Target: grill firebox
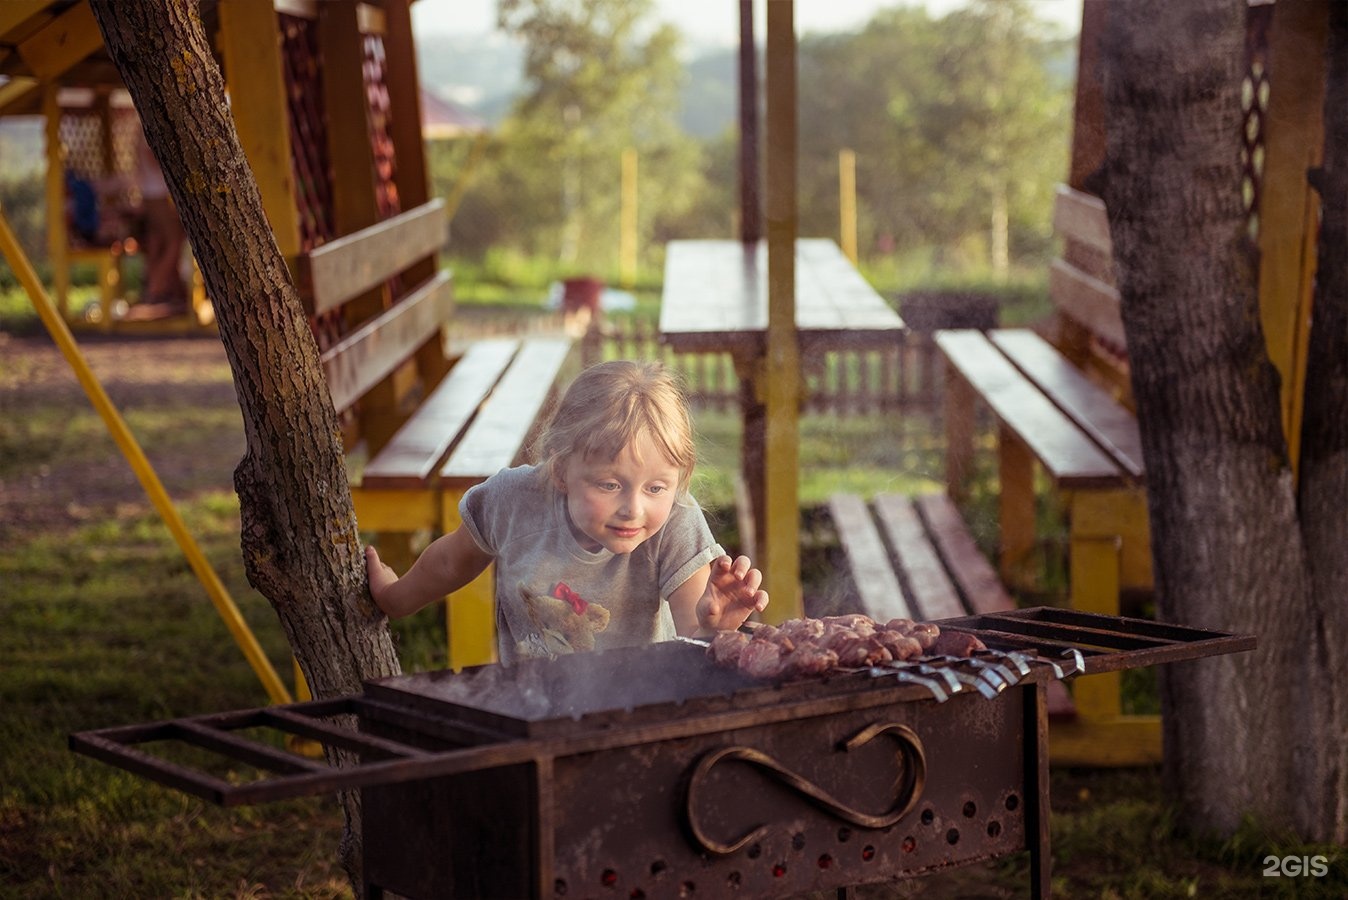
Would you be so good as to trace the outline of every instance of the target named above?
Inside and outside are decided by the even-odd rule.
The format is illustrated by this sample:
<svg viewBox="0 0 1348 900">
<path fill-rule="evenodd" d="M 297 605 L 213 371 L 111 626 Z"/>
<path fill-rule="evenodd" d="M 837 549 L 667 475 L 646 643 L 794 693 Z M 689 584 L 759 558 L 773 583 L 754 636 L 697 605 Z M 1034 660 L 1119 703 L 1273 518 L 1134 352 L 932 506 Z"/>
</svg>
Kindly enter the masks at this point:
<svg viewBox="0 0 1348 900">
<path fill-rule="evenodd" d="M 1030 849 L 1032 894 L 1048 896 L 1048 732 L 1045 686 L 1056 678 L 1251 649 L 1254 638 L 1071 611 L 1040 609 L 943 621 L 942 629 L 975 632 L 993 651 L 973 660 L 930 659 L 777 684 L 761 683 L 710 665 L 702 645 L 685 641 L 462 671 L 424 673 L 369 682 L 361 696 L 73 734 L 72 748 L 225 806 L 356 788 L 362 789 L 366 881 L 372 897 L 386 892 L 409 897 L 774 897 L 916 876 Z M 238 784 L 166 761 L 142 747 L 160 741 L 192 743 L 278 774 Z M 358 766 L 334 768 L 241 735 L 261 726 L 316 740 L 361 756 Z M 358 733 L 336 723 L 339 717 L 355 717 Z"/>
</svg>

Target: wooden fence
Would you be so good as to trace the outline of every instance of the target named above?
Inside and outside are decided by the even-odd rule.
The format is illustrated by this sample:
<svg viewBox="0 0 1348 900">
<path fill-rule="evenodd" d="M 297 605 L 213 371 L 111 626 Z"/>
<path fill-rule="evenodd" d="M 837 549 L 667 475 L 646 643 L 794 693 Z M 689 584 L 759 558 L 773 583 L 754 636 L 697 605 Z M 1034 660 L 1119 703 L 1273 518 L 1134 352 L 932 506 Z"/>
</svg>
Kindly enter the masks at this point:
<svg viewBox="0 0 1348 900">
<path fill-rule="evenodd" d="M 940 370 L 929 335 L 907 334 L 883 350 L 838 351 L 805 361 L 805 412 L 857 415 L 896 411 L 933 413 L 939 408 Z M 659 341 L 657 323 L 648 320 L 616 317 L 587 333 L 582 343 L 582 361 L 586 366 L 607 359 L 659 359 L 682 374 L 694 408 L 729 411 L 738 408 L 739 381 L 729 354 L 675 353 Z"/>
<path fill-rule="evenodd" d="M 804 360 L 805 412 L 844 415 L 862 415 L 900 411 L 936 415 L 939 411 L 941 367 L 929 334 L 914 331 L 905 334 L 884 350 L 860 350 L 829 352 L 818 358 Z M 682 374 L 693 408 L 731 412 L 739 408 L 739 382 L 729 353 L 676 353 L 660 342 L 657 322 L 645 319 L 617 315 L 590 329 L 581 340 L 581 361 L 584 366 L 610 359 L 658 359 Z M 560 315 L 459 322 L 453 331 L 451 342 L 465 343 L 485 337 L 559 332 L 565 327 Z"/>
</svg>

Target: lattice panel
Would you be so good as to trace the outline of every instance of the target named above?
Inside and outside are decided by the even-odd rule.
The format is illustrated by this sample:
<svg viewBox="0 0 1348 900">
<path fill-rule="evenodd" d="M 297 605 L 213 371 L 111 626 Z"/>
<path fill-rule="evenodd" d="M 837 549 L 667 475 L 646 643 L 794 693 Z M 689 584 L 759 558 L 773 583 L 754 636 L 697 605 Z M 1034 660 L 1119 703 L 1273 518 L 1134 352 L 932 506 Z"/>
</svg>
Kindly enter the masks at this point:
<svg viewBox="0 0 1348 900">
<path fill-rule="evenodd" d="M 336 237 L 332 216 L 333 201 L 332 175 L 327 146 L 327 123 L 322 104 L 323 86 L 316 22 L 282 13 L 279 18 L 282 35 L 282 46 L 296 206 L 299 222 L 301 251 L 308 251 Z M 335 344 L 346 332 L 339 310 L 310 319 L 320 352 Z"/>
<path fill-rule="evenodd" d="M 1246 60 L 1247 72 L 1242 83 L 1242 105 L 1243 109 L 1241 161 L 1243 166 L 1242 193 L 1246 211 L 1248 235 L 1252 241 L 1257 241 L 1265 151 L 1265 133 L 1264 122 L 1267 111 L 1270 88 L 1269 69 L 1269 35 L 1274 7 L 1272 3 L 1247 6 Z"/>
<path fill-rule="evenodd" d="M 396 172 L 396 158 L 394 145 L 390 136 L 391 108 L 385 74 L 385 54 L 382 38 L 377 35 L 366 35 L 364 41 L 364 60 L 363 73 L 369 109 L 369 123 L 375 170 L 374 175 L 377 205 L 381 219 L 388 218 L 399 213 L 401 209 L 395 178 Z"/>
</svg>

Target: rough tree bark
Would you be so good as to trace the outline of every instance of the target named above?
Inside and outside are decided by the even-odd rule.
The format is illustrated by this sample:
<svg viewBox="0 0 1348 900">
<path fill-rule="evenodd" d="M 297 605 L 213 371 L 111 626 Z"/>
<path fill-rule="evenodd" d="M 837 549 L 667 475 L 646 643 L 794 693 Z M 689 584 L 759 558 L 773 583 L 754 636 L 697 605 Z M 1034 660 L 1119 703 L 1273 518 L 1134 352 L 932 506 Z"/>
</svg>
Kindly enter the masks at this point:
<svg viewBox="0 0 1348 900">
<path fill-rule="evenodd" d="M 1323 755 L 1316 768 L 1321 781 L 1307 784 L 1307 791 L 1329 797 L 1328 820 L 1336 829 L 1328 837 L 1341 844 L 1348 843 L 1348 699 L 1341 690 L 1348 682 L 1348 541 L 1348 256 L 1348 120 L 1342 113 L 1348 106 L 1348 4 L 1333 2 L 1329 4 L 1328 63 L 1324 110 L 1325 138 L 1323 166 L 1310 177 L 1322 200 L 1313 327 L 1309 340 L 1300 463 L 1299 502 L 1311 576 L 1315 639 L 1306 649 L 1325 661 L 1331 717 L 1319 748 Z"/>
<path fill-rule="evenodd" d="M 225 86 L 194 3 L 169 0 L 90 0 L 106 45 L 139 111 L 148 141 L 163 169 L 214 308 L 243 416 L 247 450 L 234 475 L 242 515 L 242 552 L 248 581 L 270 601 L 315 697 L 358 693 L 364 680 L 400 672 L 386 620 L 369 598 L 361 545 L 345 468 L 339 426 L 320 367 L 318 351 L 288 270 L 266 218 L 255 181 L 242 150 L 226 103 Z M 347 820 L 342 860 L 359 893 L 359 795 L 352 793 L 343 797 Z"/>
<path fill-rule="evenodd" d="M 1258 306 L 1255 251 L 1248 237 L 1241 199 L 1240 131 L 1246 0 L 1132 0 L 1110 4 L 1103 51 L 1108 150 L 1106 162 L 1094 181 L 1108 207 L 1134 390 L 1148 470 L 1148 493 L 1160 616 L 1173 621 L 1258 634 L 1257 651 L 1164 668 L 1161 674 L 1167 778 L 1189 827 L 1231 833 L 1248 813 L 1264 824 L 1293 827 L 1310 839 L 1341 836 L 1344 797 L 1342 708 L 1330 698 L 1344 666 L 1341 624 L 1334 644 L 1320 638 L 1322 626 L 1344 616 L 1344 509 L 1348 507 L 1343 428 L 1329 423 L 1344 410 L 1343 329 L 1317 355 L 1309 379 L 1327 394 L 1306 407 L 1306 433 L 1312 442 L 1302 487 L 1319 495 L 1301 506 L 1280 423 L 1279 379 L 1265 348 Z M 1342 261 L 1342 233 L 1331 254 L 1322 249 L 1320 266 Z M 1322 332 L 1322 301 L 1317 297 L 1315 332 Z"/>
</svg>

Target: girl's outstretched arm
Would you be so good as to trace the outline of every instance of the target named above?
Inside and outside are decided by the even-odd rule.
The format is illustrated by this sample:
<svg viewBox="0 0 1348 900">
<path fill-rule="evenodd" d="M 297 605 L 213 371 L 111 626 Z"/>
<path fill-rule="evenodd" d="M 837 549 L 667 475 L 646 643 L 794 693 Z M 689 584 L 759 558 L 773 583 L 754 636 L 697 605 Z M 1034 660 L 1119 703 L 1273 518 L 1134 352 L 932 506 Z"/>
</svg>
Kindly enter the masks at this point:
<svg viewBox="0 0 1348 900">
<path fill-rule="evenodd" d="M 688 637 L 707 637 L 717 632 L 737 629 L 752 613 L 766 608 L 769 601 L 768 593 L 760 589 L 763 574 L 744 556 L 734 558 L 723 555 L 698 571 L 673 592 L 669 600 L 678 634 Z"/>
<path fill-rule="evenodd" d="M 391 618 L 401 618 L 417 611 L 434 601 L 456 591 L 472 580 L 490 564 L 492 557 L 481 550 L 465 528 L 461 527 L 453 532 L 442 536 L 431 543 L 402 578 L 380 560 L 373 545 L 366 548 L 367 572 L 372 596 L 377 606 Z"/>
</svg>

